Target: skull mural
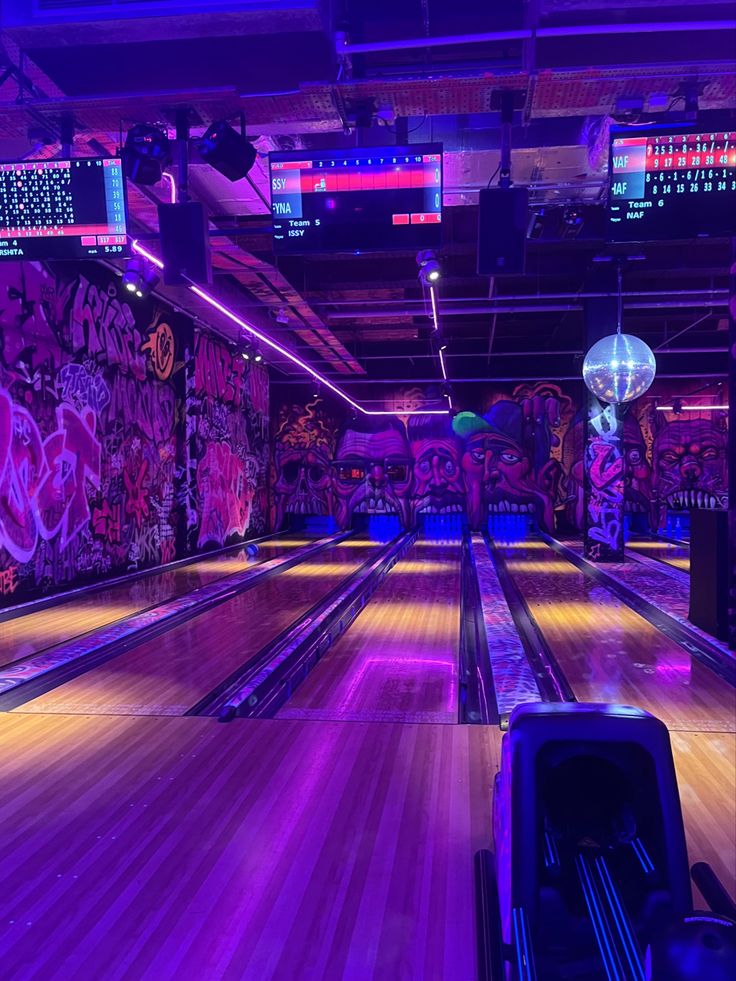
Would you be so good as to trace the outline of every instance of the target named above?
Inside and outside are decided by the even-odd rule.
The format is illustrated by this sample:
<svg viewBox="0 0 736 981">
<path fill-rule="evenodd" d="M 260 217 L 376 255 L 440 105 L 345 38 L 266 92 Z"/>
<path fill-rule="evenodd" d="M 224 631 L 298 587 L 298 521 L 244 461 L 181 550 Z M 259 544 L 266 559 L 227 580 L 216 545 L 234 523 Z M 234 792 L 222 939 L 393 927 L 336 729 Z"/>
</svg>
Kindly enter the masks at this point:
<svg viewBox="0 0 736 981">
<path fill-rule="evenodd" d="M 653 449 L 654 495 L 658 521 L 662 522 L 667 509 L 713 508 L 728 506 L 727 478 L 727 432 L 725 414 L 715 414 L 713 418 L 675 419 L 664 424 L 654 436 Z"/>
<path fill-rule="evenodd" d="M 554 531 L 554 511 L 561 475 L 561 468 L 558 461 L 550 457 L 552 442 L 552 428 L 559 416 L 557 399 L 531 398 L 518 403 L 507 400 L 497 401 L 483 417 L 471 412 L 460 412 L 453 422 L 454 431 L 464 439 L 462 462 L 466 492 L 468 520 L 472 530 L 484 527 L 488 514 L 528 513 L 536 516 L 539 525 L 546 531 Z"/>
<path fill-rule="evenodd" d="M 333 467 L 334 474 L 335 514 L 339 526 L 343 529 L 349 527 L 353 513 L 386 514 L 397 513 L 403 526 L 407 526 L 409 521 L 409 493 L 412 481 L 411 457 L 404 426 L 394 418 L 383 417 L 354 420 L 348 424 L 340 438 Z"/>
<path fill-rule="evenodd" d="M 465 496 L 460 461 L 460 444 L 453 432 L 449 417 L 411 416 L 407 427 L 413 461 L 412 517 L 422 513 L 459 513 L 464 511 Z"/>
<path fill-rule="evenodd" d="M 315 515 L 330 515 L 333 511 L 331 460 L 335 443 L 335 427 L 325 415 L 321 398 L 317 397 L 305 407 L 292 406 L 283 408 L 275 439 L 274 461 L 275 467 L 273 528 L 279 530 L 286 514 Z"/>
</svg>

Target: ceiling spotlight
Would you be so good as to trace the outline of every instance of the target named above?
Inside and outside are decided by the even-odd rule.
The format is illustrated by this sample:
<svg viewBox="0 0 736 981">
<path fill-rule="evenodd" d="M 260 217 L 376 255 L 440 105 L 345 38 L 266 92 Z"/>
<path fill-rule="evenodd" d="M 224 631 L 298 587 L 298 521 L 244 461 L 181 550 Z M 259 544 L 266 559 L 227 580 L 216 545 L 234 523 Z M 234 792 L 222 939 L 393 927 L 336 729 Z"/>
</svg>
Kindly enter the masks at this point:
<svg viewBox="0 0 736 981">
<path fill-rule="evenodd" d="M 172 155 L 170 142 L 165 132 L 157 127 L 146 124 L 137 124 L 128 131 L 122 153 L 123 170 L 126 177 L 135 183 L 142 185 L 153 185 L 161 180 L 162 170 L 171 163 Z"/>
<path fill-rule="evenodd" d="M 256 160 L 257 152 L 252 144 L 225 121 L 219 121 L 209 127 L 197 145 L 199 153 L 204 162 L 208 163 L 232 182 L 242 179 L 247 175 Z"/>
<path fill-rule="evenodd" d="M 441 268 L 439 263 L 436 258 L 435 253 L 431 251 L 424 251 L 417 254 L 417 262 L 419 266 L 419 277 L 422 282 L 429 284 L 434 284 L 441 278 Z"/>
<path fill-rule="evenodd" d="M 133 257 L 127 261 L 122 280 L 124 289 L 140 299 L 153 291 L 160 281 L 160 276 L 158 271 L 153 265 L 138 257 Z"/>
</svg>

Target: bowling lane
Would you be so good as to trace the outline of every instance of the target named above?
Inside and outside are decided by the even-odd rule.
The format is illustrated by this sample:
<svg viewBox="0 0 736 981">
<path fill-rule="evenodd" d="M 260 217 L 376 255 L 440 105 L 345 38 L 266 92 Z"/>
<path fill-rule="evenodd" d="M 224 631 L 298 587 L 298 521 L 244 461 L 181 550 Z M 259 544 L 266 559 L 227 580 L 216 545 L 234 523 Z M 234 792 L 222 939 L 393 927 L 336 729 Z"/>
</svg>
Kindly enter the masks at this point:
<svg viewBox="0 0 736 981">
<path fill-rule="evenodd" d="M 508 569 L 579 701 L 623 703 L 638 706 L 653 713 L 672 729 L 711 732 L 734 732 L 736 728 L 736 692 L 720 678 L 603 587 L 591 580 L 541 540 L 515 541 L 506 538 L 498 547 L 507 560 Z"/>
<path fill-rule="evenodd" d="M 203 555 L 201 559 L 179 567 L 85 594 L 77 594 L 56 606 L 27 613 L 6 621 L 0 621 L 0 666 L 31 655 L 181 595 L 219 579 L 236 574 L 258 563 L 284 554 L 307 543 L 310 539 L 304 536 L 284 535 L 258 543 L 258 555 L 255 559 L 246 554 L 245 547 L 214 556 Z"/>
<path fill-rule="evenodd" d="M 182 715 L 361 565 L 367 559 L 385 546 L 361 537 L 352 537 L 326 548 L 291 568 L 261 581 L 232 599 L 124 653 L 18 708 L 17 712 L 87 714 Z"/>
<path fill-rule="evenodd" d="M 627 541 L 626 548 L 637 555 L 643 555 L 667 564 L 681 571 L 690 573 L 690 551 L 689 547 L 655 539 L 632 539 Z"/>
<path fill-rule="evenodd" d="M 460 543 L 444 544 L 437 541 L 420 541 L 394 566 L 359 617 L 317 665 L 278 714 L 276 718 L 310 718 L 328 720 L 385 721 L 457 723 L 458 719 L 458 651 L 460 624 Z"/>
</svg>

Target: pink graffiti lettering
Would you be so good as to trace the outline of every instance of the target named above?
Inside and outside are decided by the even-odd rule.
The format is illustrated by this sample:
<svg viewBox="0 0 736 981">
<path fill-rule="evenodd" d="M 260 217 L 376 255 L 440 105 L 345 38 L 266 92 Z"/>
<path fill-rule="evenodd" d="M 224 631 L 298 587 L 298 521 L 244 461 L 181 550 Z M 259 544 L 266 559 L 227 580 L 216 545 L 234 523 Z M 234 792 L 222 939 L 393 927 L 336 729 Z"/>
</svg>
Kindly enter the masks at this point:
<svg viewBox="0 0 736 981">
<path fill-rule="evenodd" d="M 19 583 L 17 576 L 17 566 L 11 566 L 6 569 L 0 571 L 0 596 L 10 595 L 15 592 Z"/>
<path fill-rule="evenodd" d="M 227 444 L 210 443 L 197 471 L 197 486 L 200 494 L 202 515 L 198 542 L 199 546 L 211 541 L 222 545 L 230 535 L 243 535 L 248 528 L 254 489 L 247 479 L 245 462 L 234 454 Z"/>
<path fill-rule="evenodd" d="M 143 486 L 148 470 L 148 460 L 143 459 L 136 475 L 130 475 L 126 470 L 123 474 L 124 483 L 128 495 L 125 505 L 125 513 L 133 516 L 137 527 L 141 527 L 144 518 L 149 516 L 150 510 L 148 499 L 149 493 L 147 488 Z"/>
<path fill-rule="evenodd" d="M 112 544 L 121 543 L 122 507 L 120 503 L 111 506 L 104 500 L 99 508 L 93 506 L 92 513 L 92 528 L 95 535 Z"/>
<path fill-rule="evenodd" d="M 95 436 L 95 417 L 90 409 L 78 413 L 72 405 L 63 404 L 56 409 L 57 429 L 42 441 L 37 425 L 27 410 L 12 403 L 8 392 L 0 389 L 0 544 L 18 561 L 28 561 L 35 552 L 39 536 L 47 541 L 59 534 L 63 550 L 90 519 L 86 485 L 88 481 L 94 488 L 100 487 L 101 447 Z"/>
<path fill-rule="evenodd" d="M 239 356 L 234 355 L 221 343 L 207 334 L 201 332 L 197 334 L 195 349 L 195 391 L 198 396 L 220 399 L 224 402 L 239 408 L 242 404 L 244 380 L 246 364 Z"/>
</svg>

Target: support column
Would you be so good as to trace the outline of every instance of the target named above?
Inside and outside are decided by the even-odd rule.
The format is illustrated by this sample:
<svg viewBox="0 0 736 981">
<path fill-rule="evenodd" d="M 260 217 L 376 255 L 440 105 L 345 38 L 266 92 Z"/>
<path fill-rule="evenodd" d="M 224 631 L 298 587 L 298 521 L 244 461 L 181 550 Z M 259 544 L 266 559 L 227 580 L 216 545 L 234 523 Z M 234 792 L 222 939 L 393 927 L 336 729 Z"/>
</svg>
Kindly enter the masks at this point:
<svg viewBox="0 0 736 981">
<path fill-rule="evenodd" d="M 728 529 L 729 543 L 728 554 L 729 558 L 728 609 L 728 642 L 731 649 L 736 650 L 736 237 L 731 242 L 731 260 L 729 280 L 729 332 L 728 377 L 728 478 L 729 506 Z"/>
<path fill-rule="evenodd" d="M 605 406 L 585 388 L 586 416 L 584 451 L 584 554 L 587 559 L 598 562 L 624 562 L 624 491 L 623 408 L 615 405 Z M 598 267 L 588 283 L 588 292 L 610 292 L 612 296 L 585 300 L 584 311 L 585 350 L 603 337 L 616 331 L 618 307 L 617 296 L 616 266 L 612 262 Z"/>
</svg>

